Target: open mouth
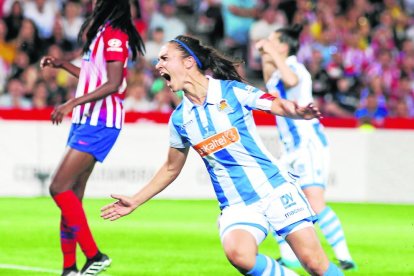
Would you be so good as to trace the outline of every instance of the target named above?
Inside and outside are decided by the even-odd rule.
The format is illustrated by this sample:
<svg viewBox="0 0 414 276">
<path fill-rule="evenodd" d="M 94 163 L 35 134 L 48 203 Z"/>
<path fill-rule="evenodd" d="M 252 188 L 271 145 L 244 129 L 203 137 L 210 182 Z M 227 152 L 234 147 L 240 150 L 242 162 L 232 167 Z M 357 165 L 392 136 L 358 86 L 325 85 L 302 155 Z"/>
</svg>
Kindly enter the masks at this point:
<svg viewBox="0 0 414 276">
<path fill-rule="evenodd" d="M 170 82 L 171 80 L 171 76 L 169 74 L 165 73 L 160 73 L 161 77 L 163 77 L 166 81 Z"/>
</svg>

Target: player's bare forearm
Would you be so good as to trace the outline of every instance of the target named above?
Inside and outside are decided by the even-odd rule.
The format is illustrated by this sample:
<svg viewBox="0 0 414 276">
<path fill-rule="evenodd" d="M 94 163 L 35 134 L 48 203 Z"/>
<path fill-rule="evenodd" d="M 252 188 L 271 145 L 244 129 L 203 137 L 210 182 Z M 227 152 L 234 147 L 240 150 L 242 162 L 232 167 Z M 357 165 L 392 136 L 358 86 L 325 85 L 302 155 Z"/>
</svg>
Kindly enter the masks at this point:
<svg viewBox="0 0 414 276">
<path fill-rule="evenodd" d="M 188 148 L 180 149 L 170 148 L 167 160 L 154 176 L 151 181 L 132 197 L 128 197 L 120 195 L 110 195 L 118 201 L 104 206 L 101 210 L 101 217 L 105 219 L 114 220 L 129 214 L 159 193 L 171 184 L 179 174 L 186 160 L 188 153 Z"/>
<path fill-rule="evenodd" d="M 62 122 L 63 118 L 72 111 L 74 107 L 87 103 L 97 101 L 104 98 L 113 93 L 117 92 L 120 86 L 122 81 L 123 71 L 123 62 L 111 62 L 107 64 L 107 75 L 108 81 L 102 85 L 98 87 L 94 92 L 87 93 L 80 97 L 71 99 L 65 103 L 55 108 L 51 115 L 51 119 L 54 124 L 58 124 Z"/>
<path fill-rule="evenodd" d="M 80 72 L 80 68 L 76 66 L 69 62 L 65 61 L 63 62 L 62 63 L 61 68 L 65 70 L 73 76 L 77 78 L 79 78 Z"/>
<path fill-rule="evenodd" d="M 180 173 L 185 163 L 188 153 L 188 148 L 180 149 L 170 148 L 168 154 L 167 160 L 154 176 L 148 184 L 141 190 L 133 196 L 134 201 L 136 202 L 137 206 L 141 205 L 159 193 L 172 183 L 176 179 Z"/>
<path fill-rule="evenodd" d="M 271 114 L 286 117 L 294 119 L 307 119 L 307 120 L 315 118 L 320 118 L 321 114 L 318 108 L 311 103 L 306 106 L 299 106 L 294 102 L 287 100 L 277 98 L 272 101 Z"/>
</svg>

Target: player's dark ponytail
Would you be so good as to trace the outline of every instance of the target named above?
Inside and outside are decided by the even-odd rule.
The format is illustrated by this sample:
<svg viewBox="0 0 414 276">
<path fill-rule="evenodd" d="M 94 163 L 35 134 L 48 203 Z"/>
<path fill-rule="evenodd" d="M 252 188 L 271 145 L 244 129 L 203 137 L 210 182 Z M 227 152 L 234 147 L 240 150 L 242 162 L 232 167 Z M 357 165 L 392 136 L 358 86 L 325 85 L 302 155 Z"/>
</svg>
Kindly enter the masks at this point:
<svg viewBox="0 0 414 276">
<path fill-rule="evenodd" d="M 281 28 L 276 30 L 276 32 L 280 34 L 279 38 L 280 42 L 285 43 L 289 46 L 289 51 L 288 55 L 296 55 L 299 49 L 300 44 L 299 39 L 300 34 L 303 28 L 303 25 L 299 24 L 295 24 L 294 26 Z"/>
<path fill-rule="evenodd" d="M 144 42 L 143 41 L 132 22 L 130 7 L 130 0 L 120 0 L 114 1 L 98 0 L 92 13 L 82 25 L 78 35 L 78 40 L 81 44 L 85 33 L 86 33 L 86 41 L 83 48 L 84 53 L 88 52 L 90 45 L 98 32 L 100 27 L 107 22 L 114 28 L 119 29 L 127 33 L 130 48 L 134 59 L 137 57 L 138 53 L 144 54 L 145 50 Z"/>
<path fill-rule="evenodd" d="M 180 35 L 175 38 L 176 39 L 169 41 L 172 43 L 177 43 L 179 48 L 183 53 L 184 57 L 192 56 L 196 60 L 198 68 L 203 72 L 207 71 L 211 71 L 213 77 L 217 79 L 228 80 L 232 80 L 243 81 L 243 79 L 237 71 L 236 66 L 242 63 L 240 61 L 231 59 L 226 57 L 217 50 L 211 47 L 207 46 L 203 46 L 199 40 L 193 37 Z"/>
</svg>

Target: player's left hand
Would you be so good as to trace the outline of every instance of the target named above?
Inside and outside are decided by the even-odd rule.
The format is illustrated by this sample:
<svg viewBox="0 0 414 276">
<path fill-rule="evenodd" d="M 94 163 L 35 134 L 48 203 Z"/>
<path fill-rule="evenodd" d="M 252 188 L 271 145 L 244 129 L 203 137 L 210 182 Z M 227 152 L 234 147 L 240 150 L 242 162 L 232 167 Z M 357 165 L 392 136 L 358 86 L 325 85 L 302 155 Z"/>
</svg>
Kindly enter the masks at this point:
<svg viewBox="0 0 414 276">
<path fill-rule="evenodd" d="M 303 119 L 309 120 L 315 118 L 321 118 L 321 113 L 317 107 L 312 103 L 311 103 L 306 106 L 302 107 L 298 106 L 296 108 L 296 113 Z"/>
<path fill-rule="evenodd" d="M 68 114 L 73 110 L 73 105 L 72 107 L 71 101 L 69 101 L 56 107 L 51 114 L 51 117 L 52 123 L 57 125 L 61 123 L 64 117 Z"/>
<path fill-rule="evenodd" d="M 137 205 L 135 203 L 132 198 L 124 196 L 118 195 L 111 195 L 112 198 L 117 199 L 117 201 L 113 203 L 107 205 L 101 208 L 101 217 L 104 219 L 108 219 L 112 221 L 113 221 L 123 216 L 127 215 L 136 209 Z"/>
</svg>

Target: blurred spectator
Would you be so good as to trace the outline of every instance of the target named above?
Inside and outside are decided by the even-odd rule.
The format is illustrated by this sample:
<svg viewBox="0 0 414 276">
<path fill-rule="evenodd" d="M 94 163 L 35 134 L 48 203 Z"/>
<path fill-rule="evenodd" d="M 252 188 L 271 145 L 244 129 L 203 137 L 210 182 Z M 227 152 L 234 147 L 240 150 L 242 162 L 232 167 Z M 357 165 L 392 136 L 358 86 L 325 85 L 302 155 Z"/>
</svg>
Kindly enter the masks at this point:
<svg viewBox="0 0 414 276">
<path fill-rule="evenodd" d="M 261 66 L 260 55 L 255 47 L 256 42 L 262 39 L 266 39 L 270 34 L 278 29 L 283 27 L 287 24 L 287 20 L 286 16 L 283 11 L 278 10 L 278 1 L 272 1 L 272 6 L 268 4 L 264 6 L 261 12 L 261 18 L 252 23 L 249 33 L 248 60 L 249 68 L 257 71 L 261 70 Z"/>
<path fill-rule="evenodd" d="M 9 72 L 9 76 L 12 78 L 21 78 L 23 73 L 25 69 L 29 67 L 30 63 L 30 59 L 28 55 L 25 51 L 19 50 L 15 53 L 15 57 L 12 64 Z"/>
<path fill-rule="evenodd" d="M 229 54 L 247 60 L 247 52 L 249 41 L 249 31 L 252 24 L 258 16 L 259 12 L 258 1 L 254 0 L 237 1 L 235 0 L 222 0 L 222 9 L 225 35 L 224 44 Z"/>
<path fill-rule="evenodd" d="M 10 65 L 14 59 L 16 49 L 14 44 L 7 41 L 6 38 L 7 30 L 7 26 L 4 21 L 0 18 L 0 59 L 6 64 Z"/>
<path fill-rule="evenodd" d="M 224 27 L 223 18 L 222 18 L 220 1 L 216 0 L 203 0 L 200 6 L 199 10 L 198 15 L 194 20 L 195 21 L 193 29 L 196 34 L 204 39 L 206 43 L 218 48 L 223 39 L 224 35 Z"/>
<path fill-rule="evenodd" d="M 39 79 L 35 84 L 33 88 L 32 99 L 32 108 L 37 109 L 43 109 L 47 107 L 48 105 L 47 98 L 48 100 L 48 92 L 45 81 Z"/>
<path fill-rule="evenodd" d="M 3 10 L 4 0 L 0 0 L 0 19 L 3 18 L 4 14 L 3 16 Z"/>
<path fill-rule="evenodd" d="M 60 20 L 55 19 L 55 25 L 57 24 L 61 25 L 60 28 L 63 33 L 63 37 L 59 38 L 62 39 L 68 40 L 72 44 L 72 48 L 77 45 L 77 39 L 79 31 L 84 21 L 84 19 L 81 14 L 81 7 L 79 1 L 73 0 L 68 0 L 65 5 L 64 9 L 63 14 Z M 55 26 L 53 29 L 57 28 Z M 55 36 L 57 34 L 52 34 Z M 52 31 L 55 33 L 55 30 Z"/>
<path fill-rule="evenodd" d="M 45 39 L 50 37 L 52 33 L 52 29 L 55 21 L 55 17 L 57 13 L 57 9 L 56 2 L 51 0 L 33 0 L 24 2 L 24 17 L 32 20 L 36 26 L 38 30 L 39 36 L 40 38 Z"/>
<path fill-rule="evenodd" d="M 170 41 L 179 35 L 186 34 L 187 28 L 184 22 L 179 19 L 181 18 L 176 17 L 175 12 L 176 14 L 176 8 L 172 0 L 160 0 L 160 12 L 157 11 L 152 15 L 150 23 L 150 30 L 154 30 L 155 28 L 160 27 L 164 30 L 164 42 Z"/>
<path fill-rule="evenodd" d="M 28 109 L 32 107 L 32 105 L 31 101 L 25 98 L 24 97 L 25 91 L 24 86 L 21 80 L 17 78 L 12 78 L 7 82 L 5 94 L 1 95 L 0 96 L 0 108 L 9 108 Z"/>
<path fill-rule="evenodd" d="M 351 77 L 341 77 L 336 82 L 334 93 L 330 93 L 325 96 L 325 100 L 326 102 L 323 111 L 329 116 L 347 118 L 353 117 L 356 110 L 359 104 L 359 88 L 355 78 Z"/>
<path fill-rule="evenodd" d="M 29 57 L 29 63 L 32 64 L 38 61 L 42 53 L 43 49 L 43 45 L 42 41 L 38 35 L 37 29 L 32 20 L 24 18 L 26 19 L 23 19 L 21 28 L 16 39 L 16 45 L 17 49 L 26 52 Z"/>
<path fill-rule="evenodd" d="M 164 44 L 164 31 L 161 27 L 157 27 L 150 33 L 149 38 L 145 43 L 146 52 L 144 57 L 147 62 L 149 66 L 155 66 L 155 65 L 158 61 L 158 54 L 161 48 Z"/>
<path fill-rule="evenodd" d="M 22 25 L 23 17 L 23 10 L 22 3 L 19 1 L 14 1 L 12 4 L 11 8 L 10 13 L 8 13 L 4 19 L 7 26 L 8 31 L 6 36 L 6 40 L 11 41 L 9 40 L 14 40 L 17 36 L 19 32 Z"/>
<path fill-rule="evenodd" d="M 133 21 L 134 25 L 138 32 L 141 36 L 144 41 L 147 40 L 148 25 L 146 21 L 143 19 L 141 10 L 139 6 L 138 0 L 131 0 L 131 17 Z"/>
<path fill-rule="evenodd" d="M 139 83 L 135 83 L 129 85 L 126 97 L 123 105 L 125 109 L 125 111 L 146 112 L 150 111 L 153 109 L 153 105 L 149 99 L 148 99 L 145 87 L 141 84 Z"/>
<path fill-rule="evenodd" d="M 309 59 L 305 64 L 312 78 L 312 85 L 313 97 L 317 106 L 322 110 L 325 99 L 324 99 L 327 94 L 332 91 L 332 82 L 334 81 L 328 74 L 325 69 L 322 65 L 322 57 L 321 53 L 317 50 L 313 50 L 312 54 L 312 58 Z"/>
<path fill-rule="evenodd" d="M 172 93 L 170 89 L 165 83 L 164 79 L 162 78 L 157 78 L 153 83 L 151 87 L 151 94 L 153 98 L 153 103 L 152 110 L 155 111 L 167 113 L 173 111 L 174 108 L 179 104 L 181 100 L 177 95 L 176 93 Z"/>
<path fill-rule="evenodd" d="M 147 54 L 133 63 L 128 63 L 128 83 L 140 83 L 151 104 L 151 109 L 167 110 L 181 99 L 170 92 L 167 86 L 163 87 L 164 93 L 155 92 L 158 74 L 153 65 L 158 58 L 159 48 L 167 41 L 173 39 L 176 35 L 188 32 L 201 38 L 205 44 L 211 44 L 233 56 L 243 58 L 247 63 L 238 67 L 241 74 L 258 86 L 263 86 L 261 79 L 261 69 L 255 58 L 254 48 L 248 47 L 255 39 L 264 37 L 288 22 L 305 24 L 300 39 L 301 47 L 297 56 L 307 67 L 313 77 L 313 92 L 316 103 L 326 116 L 348 117 L 353 113 L 359 100 L 360 110 L 367 110 L 368 96 L 374 93 L 379 110 L 386 110 L 389 117 L 405 116 L 414 117 L 414 14 L 414 0 L 374 0 L 320 0 L 316 1 L 306 0 L 285 1 L 277 0 L 195 0 L 132 0 L 131 15 L 137 29 L 145 40 Z M 0 94 L 6 91 L 6 82 L 11 78 L 19 78 L 27 99 L 35 98 L 35 88 L 40 80 L 46 83 L 48 105 L 55 105 L 73 96 L 77 81 L 61 71 L 39 73 L 37 66 L 39 57 L 47 50 L 76 63 L 80 57 L 80 50 L 77 41 L 77 32 L 85 17 L 91 13 L 92 0 L 0 0 L 0 10 L 4 16 L 0 23 Z"/>
<path fill-rule="evenodd" d="M 386 107 L 379 104 L 378 99 L 376 95 L 372 93 L 370 93 L 367 97 L 364 105 L 357 109 L 355 115 L 358 120 L 366 122 L 366 121 L 370 121 L 372 124 L 377 125 L 381 125 L 383 122 L 388 113 L 388 111 Z"/>
</svg>

